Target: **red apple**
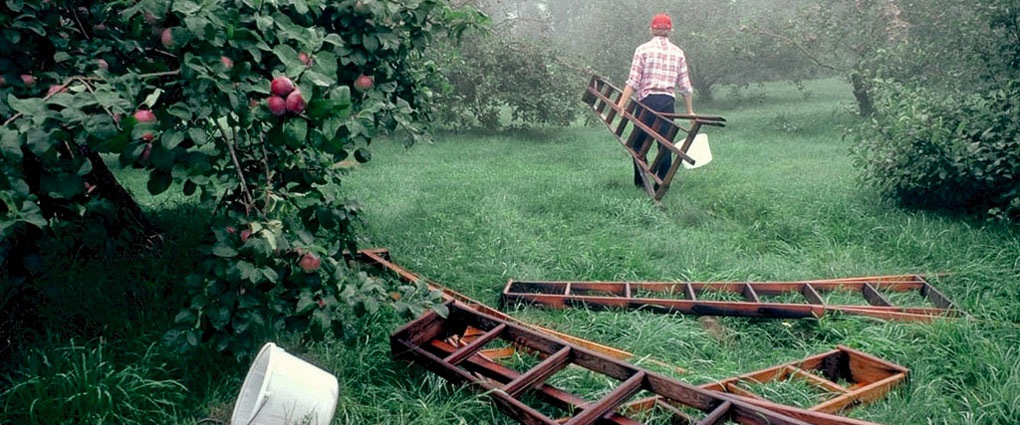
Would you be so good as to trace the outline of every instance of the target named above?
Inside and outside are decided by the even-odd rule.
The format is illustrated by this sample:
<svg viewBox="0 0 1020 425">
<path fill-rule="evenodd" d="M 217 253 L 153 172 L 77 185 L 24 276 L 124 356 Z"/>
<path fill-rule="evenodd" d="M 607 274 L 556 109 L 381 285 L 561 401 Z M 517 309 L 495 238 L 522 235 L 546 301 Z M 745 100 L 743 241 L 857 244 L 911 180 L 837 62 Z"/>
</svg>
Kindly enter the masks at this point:
<svg viewBox="0 0 1020 425">
<path fill-rule="evenodd" d="M 99 59 L 98 58 L 97 63 L 100 69 L 106 70 L 110 67 L 109 66 L 108 62 L 104 59 Z"/>
<path fill-rule="evenodd" d="M 234 64 L 233 63 L 232 59 L 226 56 L 221 56 L 221 61 L 225 67 L 228 70 L 232 68 Z"/>
<path fill-rule="evenodd" d="M 299 60 L 305 65 L 307 66 L 311 66 L 312 62 L 312 58 L 306 53 L 305 52 L 301 52 L 298 56 Z"/>
<path fill-rule="evenodd" d="M 361 92 L 369 91 L 374 85 L 374 78 L 370 76 L 362 74 L 355 80 L 354 85 L 355 89 Z"/>
<path fill-rule="evenodd" d="M 148 153 L 151 148 L 151 142 L 154 138 L 154 134 L 151 132 L 146 132 L 142 134 L 141 139 L 147 142 L 150 142 L 146 149 L 144 153 Z"/>
<path fill-rule="evenodd" d="M 311 273 L 315 271 L 320 267 L 321 263 L 321 259 L 313 253 L 306 253 L 299 259 L 299 267 L 307 273 Z"/>
<path fill-rule="evenodd" d="M 323 308 L 327 305 L 326 304 L 325 300 L 321 299 L 317 300 L 317 302 L 318 308 Z"/>
<path fill-rule="evenodd" d="M 134 117 L 139 123 L 154 122 L 156 121 L 156 116 L 151 110 L 141 109 L 134 113 Z"/>
<path fill-rule="evenodd" d="M 236 229 L 232 226 L 227 226 L 225 229 L 228 234 L 234 234 L 236 233 Z"/>
<path fill-rule="evenodd" d="M 299 90 L 294 90 L 287 96 L 286 101 L 286 107 L 287 111 L 295 114 L 299 114 L 303 112 L 306 107 L 306 102 Z"/>
<path fill-rule="evenodd" d="M 240 240 L 243 242 L 247 241 L 250 237 L 252 235 L 252 231 L 249 229 L 245 229 L 241 231 L 240 236 Z"/>
<path fill-rule="evenodd" d="M 7 84 L 6 80 L 1 74 L 0 76 L 0 87 L 5 87 Z"/>
<path fill-rule="evenodd" d="M 270 96 L 267 100 L 267 104 L 270 111 L 273 115 L 280 116 L 284 115 L 287 111 L 287 103 L 285 99 L 279 96 Z"/>
<path fill-rule="evenodd" d="M 174 41 L 173 34 L 170 28 L 167 28 L 162 31 L 160 39 L 162 44 L 168 49 L 172 49 L 175 45 Z"/>
<path fill-rule="evenodd" d="M 21 74 L 20 77 L 24 85 L 28 87 L 32 87 L 36 84 L 36 80 L 35 77 L 30 74 Z"/>
<path fill-rule="evenodd" d="M 278 76 L 271 81 L 271 92 L 278 96 L 287 96 L 295 87 L 293 82 L 288 78 L 284 76 Z"/>
</svg>

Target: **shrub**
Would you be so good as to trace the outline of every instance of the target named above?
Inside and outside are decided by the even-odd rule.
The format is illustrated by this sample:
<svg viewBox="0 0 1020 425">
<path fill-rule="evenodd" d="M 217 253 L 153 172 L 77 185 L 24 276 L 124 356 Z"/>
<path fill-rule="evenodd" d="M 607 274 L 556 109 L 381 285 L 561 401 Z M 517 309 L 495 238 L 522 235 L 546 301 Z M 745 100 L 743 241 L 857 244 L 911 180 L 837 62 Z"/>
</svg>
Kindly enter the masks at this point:
<svg viewBox="0 0 1020 425">
<path fill-rule="evenodd" d="M 494 33 L 487 35 L 474 35 L 457 49 L 445 52 L 444 73 L 450 84 L 441 105 L 441 124 L 451 128 L 476 128 L 497 129 L 505 126 L 524 127 L 543 125 L 567 125 L 573 122 L 581 111 L 578 100 L 590 75 L 584 75 L 570 66 L 563 53 L 553 48 L 548 40 L 523 40 L 511 35 Z"/>
<path fill-rule="evenodd" d="M 881 113 L 850 131 L 849 135 L 854 144 L 855 164 L 864 168 L 863 181 L 876 187 L 885 195 L 907 206 L 945 210 L 980 211 L 999 217 L 1020 218 L 1020 117 L 1014 113 L 1020 105 L 1020 81 L 1014 81 L 983 93 L 955 96 L 922 88 L 912 88 L 889 82 L 880 83 L 878 102 Z"/>
<path fill-rule="evenodd" d="M 78 346 L 72 342 L 71 346 L 61 347 L 49 352 L 38 349 L 29 352 L 23 365 L 8 381 L 10 388 L 2 392 L 3 406 L 0 423 L 29 423 L 41 425 L 56 425 L 112 423 L 130 425 L 163 424 L 184 398 L 185 386 L 168 378 L 163 365 L 156 362 L 151 346 L 139 360 L 126 365 L 119 365 L 109 359 L 104 344 L 93 347 Z"/>
</svg>

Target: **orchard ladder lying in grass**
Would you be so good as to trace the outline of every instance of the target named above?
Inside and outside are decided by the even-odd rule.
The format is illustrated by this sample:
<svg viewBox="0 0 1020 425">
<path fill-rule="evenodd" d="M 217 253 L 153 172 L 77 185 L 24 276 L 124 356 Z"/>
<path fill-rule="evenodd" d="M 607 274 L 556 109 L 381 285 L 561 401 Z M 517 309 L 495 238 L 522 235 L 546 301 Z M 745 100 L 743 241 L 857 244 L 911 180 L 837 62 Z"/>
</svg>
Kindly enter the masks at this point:
<svg viewBox="0 0 1020 425">
<path fill-rule="evenodd" d="M 660 201 L 668 190 L 678 168 L 685 162 L 695 166 L 697 161 L 688 154 L 702 126 L 725 126 L 725 119 L 721 117 L 697 115 L 663 114 L 656 112 L 637 102 L 628 102 L 621 115 L 615 107 L 622 95 L 621 91 L 601 77 L 593 75 L 581 100 L 589 105 L 633 159 L 635 165 L 640 172 L 646 190 L 656 202 Z M 668 160 L 670 164 L 666 175 L 661 177 L 654 172 Z M 651 162 L 647 162 L 647 156 L 653 145 L 659 146 Z M 692 124 L 690 128 L 685 128 L 677 124 L 673 120 L 689 120 Z M 679 132 L 684 132 L 685 136 L 679 146 L 673 143 Z M 641 146 L 632 146 L 643 133 L 648 135 Z M 629 125 L 632 131 L 625 136 Z M 651 125 L 644 123 L 650 121 Z"/>
<path fill-rule="evenodd" d="M 536 331 L 562 339 L 574 344 L 620 360 L 629 360 L 633 358 L 633 354 L 616 348 L 610 347 L 588 340 L 520 321 L 482 303 L 432 281 L 428 281 L 390 261 L 388 249 L 362 249 L 357 252 L 356 259 L 361 263 L 375 266 L 392 272 L 403 281 L 410 283 L 425 281 L 431 288 L 442 292 L 444 301 L 458 301 L 465 304 L 478 311 L 531 329 Z M 497 359 L 511 356 L 515 351 L 511 346 L 486 350 L 480 353 L 491 359 Z M 471 343 L 478 335 L 478 330 L 468 329 L 458 337 L 458 343 Z M 650 359 L 645 360 L 649 362 L 668 369 L 683 373 L 681 368 Z"/>
<path fill-rule="evenodd" d="M 896 385 L 906 381 L 909 370 L 901 366 L 844 346 L 839 346 L 835 349 L 800 360 L 699 386 L 703 389 L 727 393 L 741 397 L 745 401 L 798 418 L 807 422 L 820 425 L 849 424 L 857 422 L 846 418 L 831 415 L 884 397 Z M 807 407 L 802 410 L 767 399 L 756 390 L 774 383 L 799 382 L 808 387 L 812 396 L 823 399 L 820 403 Z M 657 397 L 650 397 L 628 405 L 628 409 L 647 409 L 662 401 Z"/>
<path fill-rule="evenodd" d="M 810 423 L 764 408 L 727 394 L 705 390 L 623 362 L 604 355 L 479 312 L 459 302 L 448 302 L 449 315 L 445 319 L 432 310 L 391 334 L 391 350 L 394 358 L 416 362 L 453 383 L 467 384 L 487 394 L 504 413 L 522 423 L 530 425 L 580 425 L 597 424 L 638 425 L 640 421 L 622 415 L 619 411 L 626 402 L 643 394 L 656 395 L 686 410 L 676 415 L 681 418 L 700 416 L 697 424 L 722 424 L 728 421 L 748 425 L 806 425 Z M 568 371 L 568 366 L 577 366 L 616 383 L 604 395 L 594 400 L 558 388 L 549 381 L 556 374 Z M 535 364 L 520 371 L 491 361 L 477 354 L 482 348 L 498 342 L 524 346 L 530 352 L 539 353 Z M 486 333 L 470 344 L 458 347 L 447 342 L 451 336 L 460 335 L 469 327 L 482 330 Z M 555 420 L 565 414 L 571 416 L 564 420 Z M 551 415 L 542 412 L 556 410 Z"/>
<path fill-rule="evenodd" d="M 876 425 L 869 422 L 847 418 L 828 413 L 855 406 L 882 397 L 895 384 L 905 378 L 906 369 L 845 347 L 840 347 L 832 351 L 768 369 L 700 386 L 704 390 L 727 393 L 730 397 L 795 418 L 812 425 Z M 491 331 L 471 325 L 466 325 L 438 340 L 430 342 L 433 348 L 448 356 L 460 351 L 474 367 L 485 371 L 477 376 L 509 382 L 519 378 L 522 374 L 504 365 L 516 358 L 535 355 L 539 359 L 549 359 L 547 354 L 531 348 L 519 338 L 498 345 Z M 575 347 L 590 350 L 609 359 L 624 361 L 632 359 L 633 354 L 597 343 L 519 321 L 501 312 L 428 280 L 430 287 L 441 290 L 447 303 L 456 303 L 466 309 L 504 323 L 512 324 L 552 339 L 562 340 Z M 838 393 L 834 398 L 806 409 L 780 404 L 741 388 L 743 384 L 753 381 L 788 380 L 802 377 L 821 387 Z M 621 424 L 637 424 L 641 423 L 622 415 L 641 416 L 652 412 L 693 423 L 692 412 L 678 407 L 676 402 L 657 395 L 650 397 L 639 397 L 620 407 L 619 412 L 604 417 L 596 423 Z M 363 264 L 375 266 L 392 272 L 407 283 L 425 280 L 392 262 L 387 249 L 365 249 L 358 251 L 354 259 Z M 579 406 L 586 400 L 546 384 L 538 384 L 533 387 L 552 406 Z M 850 382 L 846 391 L 832 390 L 840 384 L 834 382 L 827 385 L 822 377 L 809 378 L 804 374 L 818 370 L 826 379 Z M 684 370 L 645 358 L 646 362 L 683 374 Z M 416 327 L 408 332 L 413 337 L 424 329 Z M 717 420 L 725 419 L 726 415 L 720 414 Z"/>
<path fill-rule="evenodd" d="M 899 275 L 787 282 L 630 282 L 508 281 L 501 298 L 501 303 L 526 302 L 556 308 L 565 308 L 573 306 L 638 309 L 655 312 L 699 315 L 792 318 L 819 317 L 831 312 L 890 320 L 929 322 L 939 317 L 956 317 L 965 316 L 953 303 L 919 275 Z M 913 306 L 895 306 L 891 300 L 917 304 Z"/>
</svg>

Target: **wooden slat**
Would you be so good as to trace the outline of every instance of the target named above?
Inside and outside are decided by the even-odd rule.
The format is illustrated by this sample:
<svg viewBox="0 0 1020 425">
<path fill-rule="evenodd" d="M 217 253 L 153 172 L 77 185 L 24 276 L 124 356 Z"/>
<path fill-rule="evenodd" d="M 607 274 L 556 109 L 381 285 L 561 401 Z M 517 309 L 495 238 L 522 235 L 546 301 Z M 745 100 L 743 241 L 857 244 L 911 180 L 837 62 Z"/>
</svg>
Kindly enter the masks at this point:
<svg viewBox="0 0 1020 425">
<path fill-rule="evenodd" d="M 455 365 L 474 354 L 481 349 L 487 344 L 500 336 L 501 333 L 507 328 L 505 324 L 501 324 L 486 333 L 476 338 L 468 344 L 462 347 L 457 351 L 443 360 L 449 363 Z"/>
<path fill-rule="evenodd" d="M 570 347 L 564 347 L 563 349 L 548 357 L 543 361 L 504 386 L 502 390 L 513 397 L 517 396 L 522 392 L 543 382 L 564 367 L 570 362 L 571 351 Z"/>
<path fill-rule="evenodd" d="M 718 425 L 728 419 L 729 413 L 733 403 L 726 401 L 721 404 L 717 407 L 707 416 L 700 421 L 697 422 L 697 425 Z"/>
<path fill-rule="evenodd" d="M 823 305 L 825 304 L 823 299 L 819 293 L 812 284 L 803 284 L 802 295 L 806 298 L 809 303 L 819 305 Z"/>
<path fill-rule="evenodd" d="M 639 371 L 633 376 L 622 383 L 607 395 L 601 399 L 584 408 L 581 413 L 576 415 L 565 423 L 565 425 L 587 425 L 595 423 L 595 421 L 616 409 L 621 404 L 628 399 L 641 390 L 645 376 L 645 372 Z"/>
<path fill-rule="evenodd" d="M 864 283 L 862 290 L 862 294 L 865 299 L 872 305 L 879 306 L 892 306 L 893 304 L 882 294 L 873 286 L 869 283 Z"/>
</svg>

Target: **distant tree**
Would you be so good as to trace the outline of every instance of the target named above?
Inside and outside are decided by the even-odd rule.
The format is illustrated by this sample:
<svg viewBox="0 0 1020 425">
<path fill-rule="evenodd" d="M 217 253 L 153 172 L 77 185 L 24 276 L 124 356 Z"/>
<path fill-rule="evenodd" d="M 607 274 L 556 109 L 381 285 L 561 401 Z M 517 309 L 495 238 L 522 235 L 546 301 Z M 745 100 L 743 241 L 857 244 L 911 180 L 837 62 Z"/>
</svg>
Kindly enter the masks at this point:
<svg viewBox="0 0 1020 425">
<path fill-rule="evenodd" d="M 820 68 L 845 75 L 850 82 L 860 115 L 869 116 L 874 113 L 872 88 L 869 82 L 888 52 L 900 48 L 907 42 L 909 25 L 903 18 L 902 10 L 895 0 L 816 0 L 808 3 L 801 2 L 795 17 L 778 26 L 772 21 L 758 22 L 748 29 L 753 33 L 771 38 L 797 50 Z"/>
</svg>

